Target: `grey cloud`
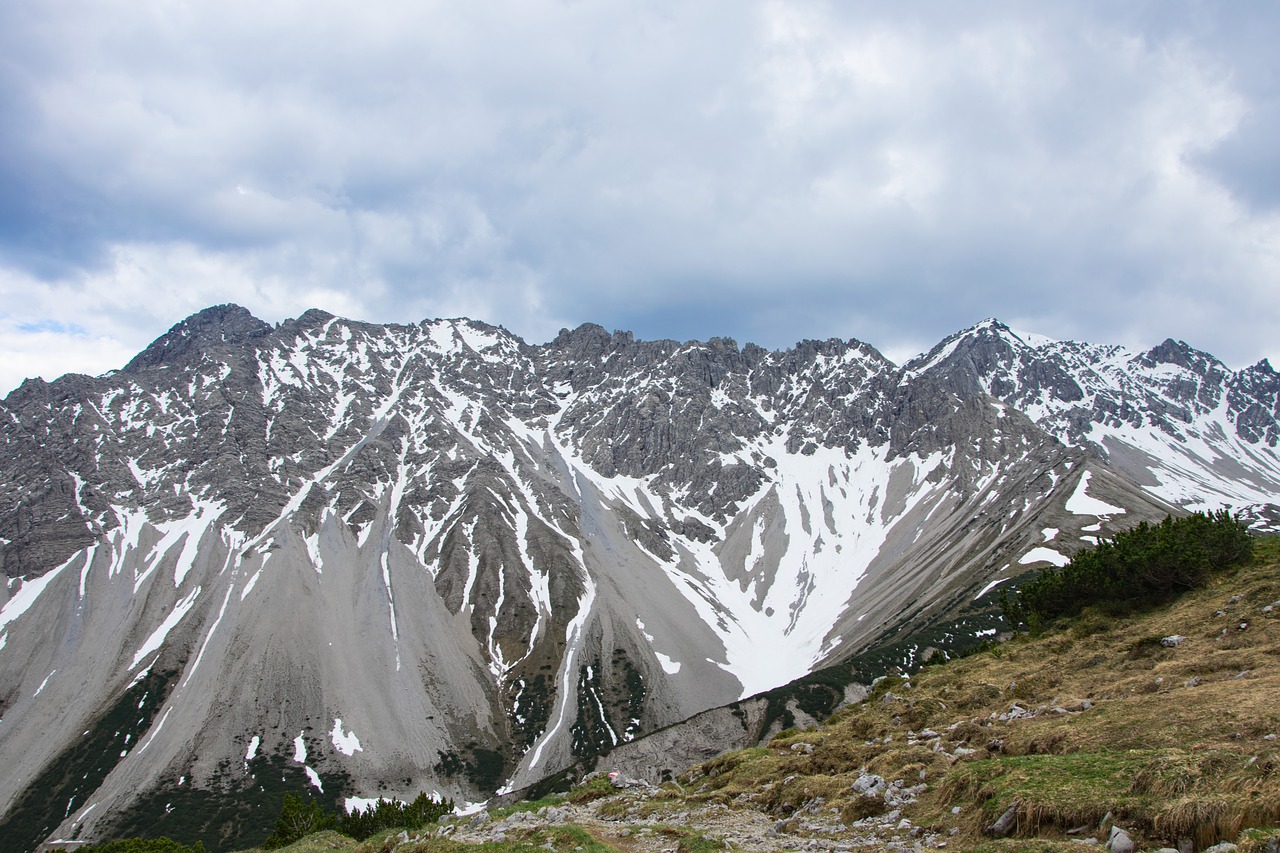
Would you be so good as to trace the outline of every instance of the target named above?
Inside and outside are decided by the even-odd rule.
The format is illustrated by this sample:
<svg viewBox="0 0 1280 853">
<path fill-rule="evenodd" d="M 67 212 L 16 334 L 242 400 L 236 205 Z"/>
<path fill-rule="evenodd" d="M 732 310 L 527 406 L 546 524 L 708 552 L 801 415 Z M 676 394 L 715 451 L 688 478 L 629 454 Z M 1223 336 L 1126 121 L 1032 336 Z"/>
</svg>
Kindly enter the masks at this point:
<svg viewBox="0 0 1280 853">
<path fill-rule="evenodd" d="M 110 280 L 123 247 L 172 277 L 190 263 L 234 270 L 235 292 L 259 313 L 301 313 L 307 296 L 337 294 L 368 319 L 408 320 L 436 313 L 472 313 L 536 340 L 587 320 L 653 337 L 731 336 L 776 348 L 804 337 L 857 336 L 889 351 L 928 342 L 988 315 L 1023 318 L 1046 334 L 1148 344 L 1173 334 L 1237 361 L 1266 354 L 1280 321 L 1266 289 L 1280 271 L 1274 218 L 1276 158 L 1264 145 L 1274 127 L 1275 64 L 1256 19 L 1197 4 L 822 4 L 803 2 L 676 4 L 223 4 L 7 4 L 0 17 L 0 110 L 19 118 L 0 127 L 0 265 L 53 282 Z M 164 328 L 137 308 L 139 344 Z M 1207 291 L 1238 311 L 1196 310 Z"/>
</svg>

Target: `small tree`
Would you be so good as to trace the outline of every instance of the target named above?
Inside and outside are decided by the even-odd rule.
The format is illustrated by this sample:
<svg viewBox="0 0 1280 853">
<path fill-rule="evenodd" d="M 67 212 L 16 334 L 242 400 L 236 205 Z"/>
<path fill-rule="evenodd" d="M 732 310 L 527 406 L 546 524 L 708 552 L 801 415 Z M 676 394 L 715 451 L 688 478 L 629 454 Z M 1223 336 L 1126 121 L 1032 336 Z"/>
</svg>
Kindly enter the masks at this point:
<svg viewBox="0 0 1280 853">
<path fill-rule="evenodd" d="M 262 845 L 263 849 L 275 849 L 286 846 L 308 835 L 326 829 L 333 828 L 335 822 L 333 816 L 325 810 L 318 802 L 295 795 L 285 793 L 281 813 L 271 834 Z"/>
</svg>

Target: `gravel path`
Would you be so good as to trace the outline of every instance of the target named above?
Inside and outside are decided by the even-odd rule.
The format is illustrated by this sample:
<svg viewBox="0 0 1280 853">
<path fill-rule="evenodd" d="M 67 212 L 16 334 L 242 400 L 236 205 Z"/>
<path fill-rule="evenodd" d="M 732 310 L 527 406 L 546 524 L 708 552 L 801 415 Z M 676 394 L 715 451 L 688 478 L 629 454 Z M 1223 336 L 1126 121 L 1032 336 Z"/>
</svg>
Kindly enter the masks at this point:
<svg viewBox="0 0 1280 853">
<path fill-rule="evenodd" d="M 712 804 L 690 808 L 684 803 L 672 803 L 653 798 L 650 790 L 638 787 L 592 803 L 577 805 L 568 803 L 531 812 L 518 812 L 494 821 L 486 811 L 442 827 L 437 832 L 467 843 L 512 840 L 538 829 L 567 824 L 577 825 L 605 844 L 632 853 L 675 853 L 680 839 L 694 832 L 727 842 L 735 850 L 773 853 L 784 851 L 928 850 L 947 848 L 946 838 L 911 825 L 896 808 L 878 816 L 847 824 L 818 801 L 782 822 L 751 808 Z"/>
</svg>

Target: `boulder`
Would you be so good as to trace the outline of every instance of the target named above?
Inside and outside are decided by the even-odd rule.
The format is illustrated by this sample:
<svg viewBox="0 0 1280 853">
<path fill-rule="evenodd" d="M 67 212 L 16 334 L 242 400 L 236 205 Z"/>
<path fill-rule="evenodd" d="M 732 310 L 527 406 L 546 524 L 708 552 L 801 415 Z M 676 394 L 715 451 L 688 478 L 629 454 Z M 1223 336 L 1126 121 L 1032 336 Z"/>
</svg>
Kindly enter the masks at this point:
<svg viewBox="0 0 1280 853">
<path fill-rule="evenodd" d="M 991 836 L 998 838 L 1003 838 L 1008 836 L 1016 829 L 1017 821 L 1017 804 L 1015 802 L 991 825 L 986 829 L 986 833 Z"/>
<path fill-rule="evenodd" d="M 878 796 L 884 791 L 886 784 L 884 778 L 873 774 L 863 773 L 852 783 L 852 789 L 857 793 L 864 796 Z"/>
<path fill-rule="evenodd" d="M 1137 848 L 1132 839 L 1124 829 L 1113 825 L 1110 830 L 1108 841 L 1106 847 L 1112 853 L 1132 853 Z"/>
</svg>

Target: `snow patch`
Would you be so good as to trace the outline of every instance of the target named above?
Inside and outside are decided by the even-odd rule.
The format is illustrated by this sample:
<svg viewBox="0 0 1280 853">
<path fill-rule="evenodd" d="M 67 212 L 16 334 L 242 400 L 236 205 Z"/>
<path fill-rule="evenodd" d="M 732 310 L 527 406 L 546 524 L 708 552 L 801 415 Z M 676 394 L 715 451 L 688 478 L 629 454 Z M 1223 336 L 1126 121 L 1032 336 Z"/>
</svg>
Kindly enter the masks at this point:
<svg viewBox="0 0 1280 853">
<path fill-rule="evenodd" d="M 25 613 L 35 602 L 46 588 L 73 562 L 85 552 L 81 552 L 53 570 L 35 579 L 23 582 L 17 593 L 0 609 L 0 629 L 4 629 L 7 625 Z"/>
<path fill-rule="evenodd" d="M 309 766 L 304 766 L 304 769 L 312 785 L 318 789 L 323 794 L 323 788 L 321 780 L 316 771 Z"/>
<path fill-rule="evenodd" d="M 301 732 L 293 741 L 294 747 L 294 753 L 293 760 L 298 763 L 305 764 L 307 757 L 307 751 L 304 739 L 305 732 Z"/>
<path fill-rule="evenodd" d="M 1019 563 L 1026 565 L 1038 562 L 1048 562 L 1057 566 L 1061 567 L 1066 565 L 1070 562 L 1069 558 L 1057 551 L 1046 547 L 1038 547 L 1031 550 L 1020 559 Z"/>
<path fill-rule="evenodd" d="M 669 675 L 674 675 L 679 673 L 681 669 L 681 663 L 674 660 L 668 656 L 654 650 L 654 654 L 662 666 L 663 670 Z"/>
<path fill-rule="evenodd" d="M 1067 511 L 1077 515 L 1100 517 L 1127 513 L 1125 509 L 1113 506 L 1088 494 L 1087 489 L 1092 472 L 1085 471 L 1082 475 L 1076 489 L 1065 505 Z"/>
<path fill-rule="evenodd" d="M 245 755 L 245 761 L 247 762 L 253 760 L 256 756 L 260 743 L 260 738 L 258 735 L 254 735 L 251 739 Z"/>
<path fill-rule="evenodd" d="M 49 673 L 49 674 L 41 683 L 33 695 L 33 698 L 39 695 L 44 689 L 57 670 L 55 669 Z"/>
<path fill-rule="evenodd" d="M 1008 578 L 999 578 L 992 581 L 985 586 L 973 599 L 975 601 L 981 598 L 997 586 L 1002 583 L 1010 579 Z"/>
<path fill-rule="evenodd" d="M 344 808 L 348 814 L 353 814 L 358 811 L 368 811 L 374 808 L 381 798 L 369 798 L 354 796 L 349 796 L 344 799 Z"/>
<path fill-rule="evenodd" d="M 335 749 L 347 756 L 351 756 L 357 751 L 364 751 L 354 731 L 349 731 L 344 734 L 341 718 L 335 718 L 333 728 L 331 732 L 331 740 Z"/>
<path fill-rule="evenodd" d="M 135 654 L 129 669 L 135 668 L 150 653 L 160 648 L 167 635 L 185 616 L 193 606 L 197 597 L 202 589 L 198 587 L 185 598 L 177 603 L 159 627 L 152 633 Z"/>
</svg>

